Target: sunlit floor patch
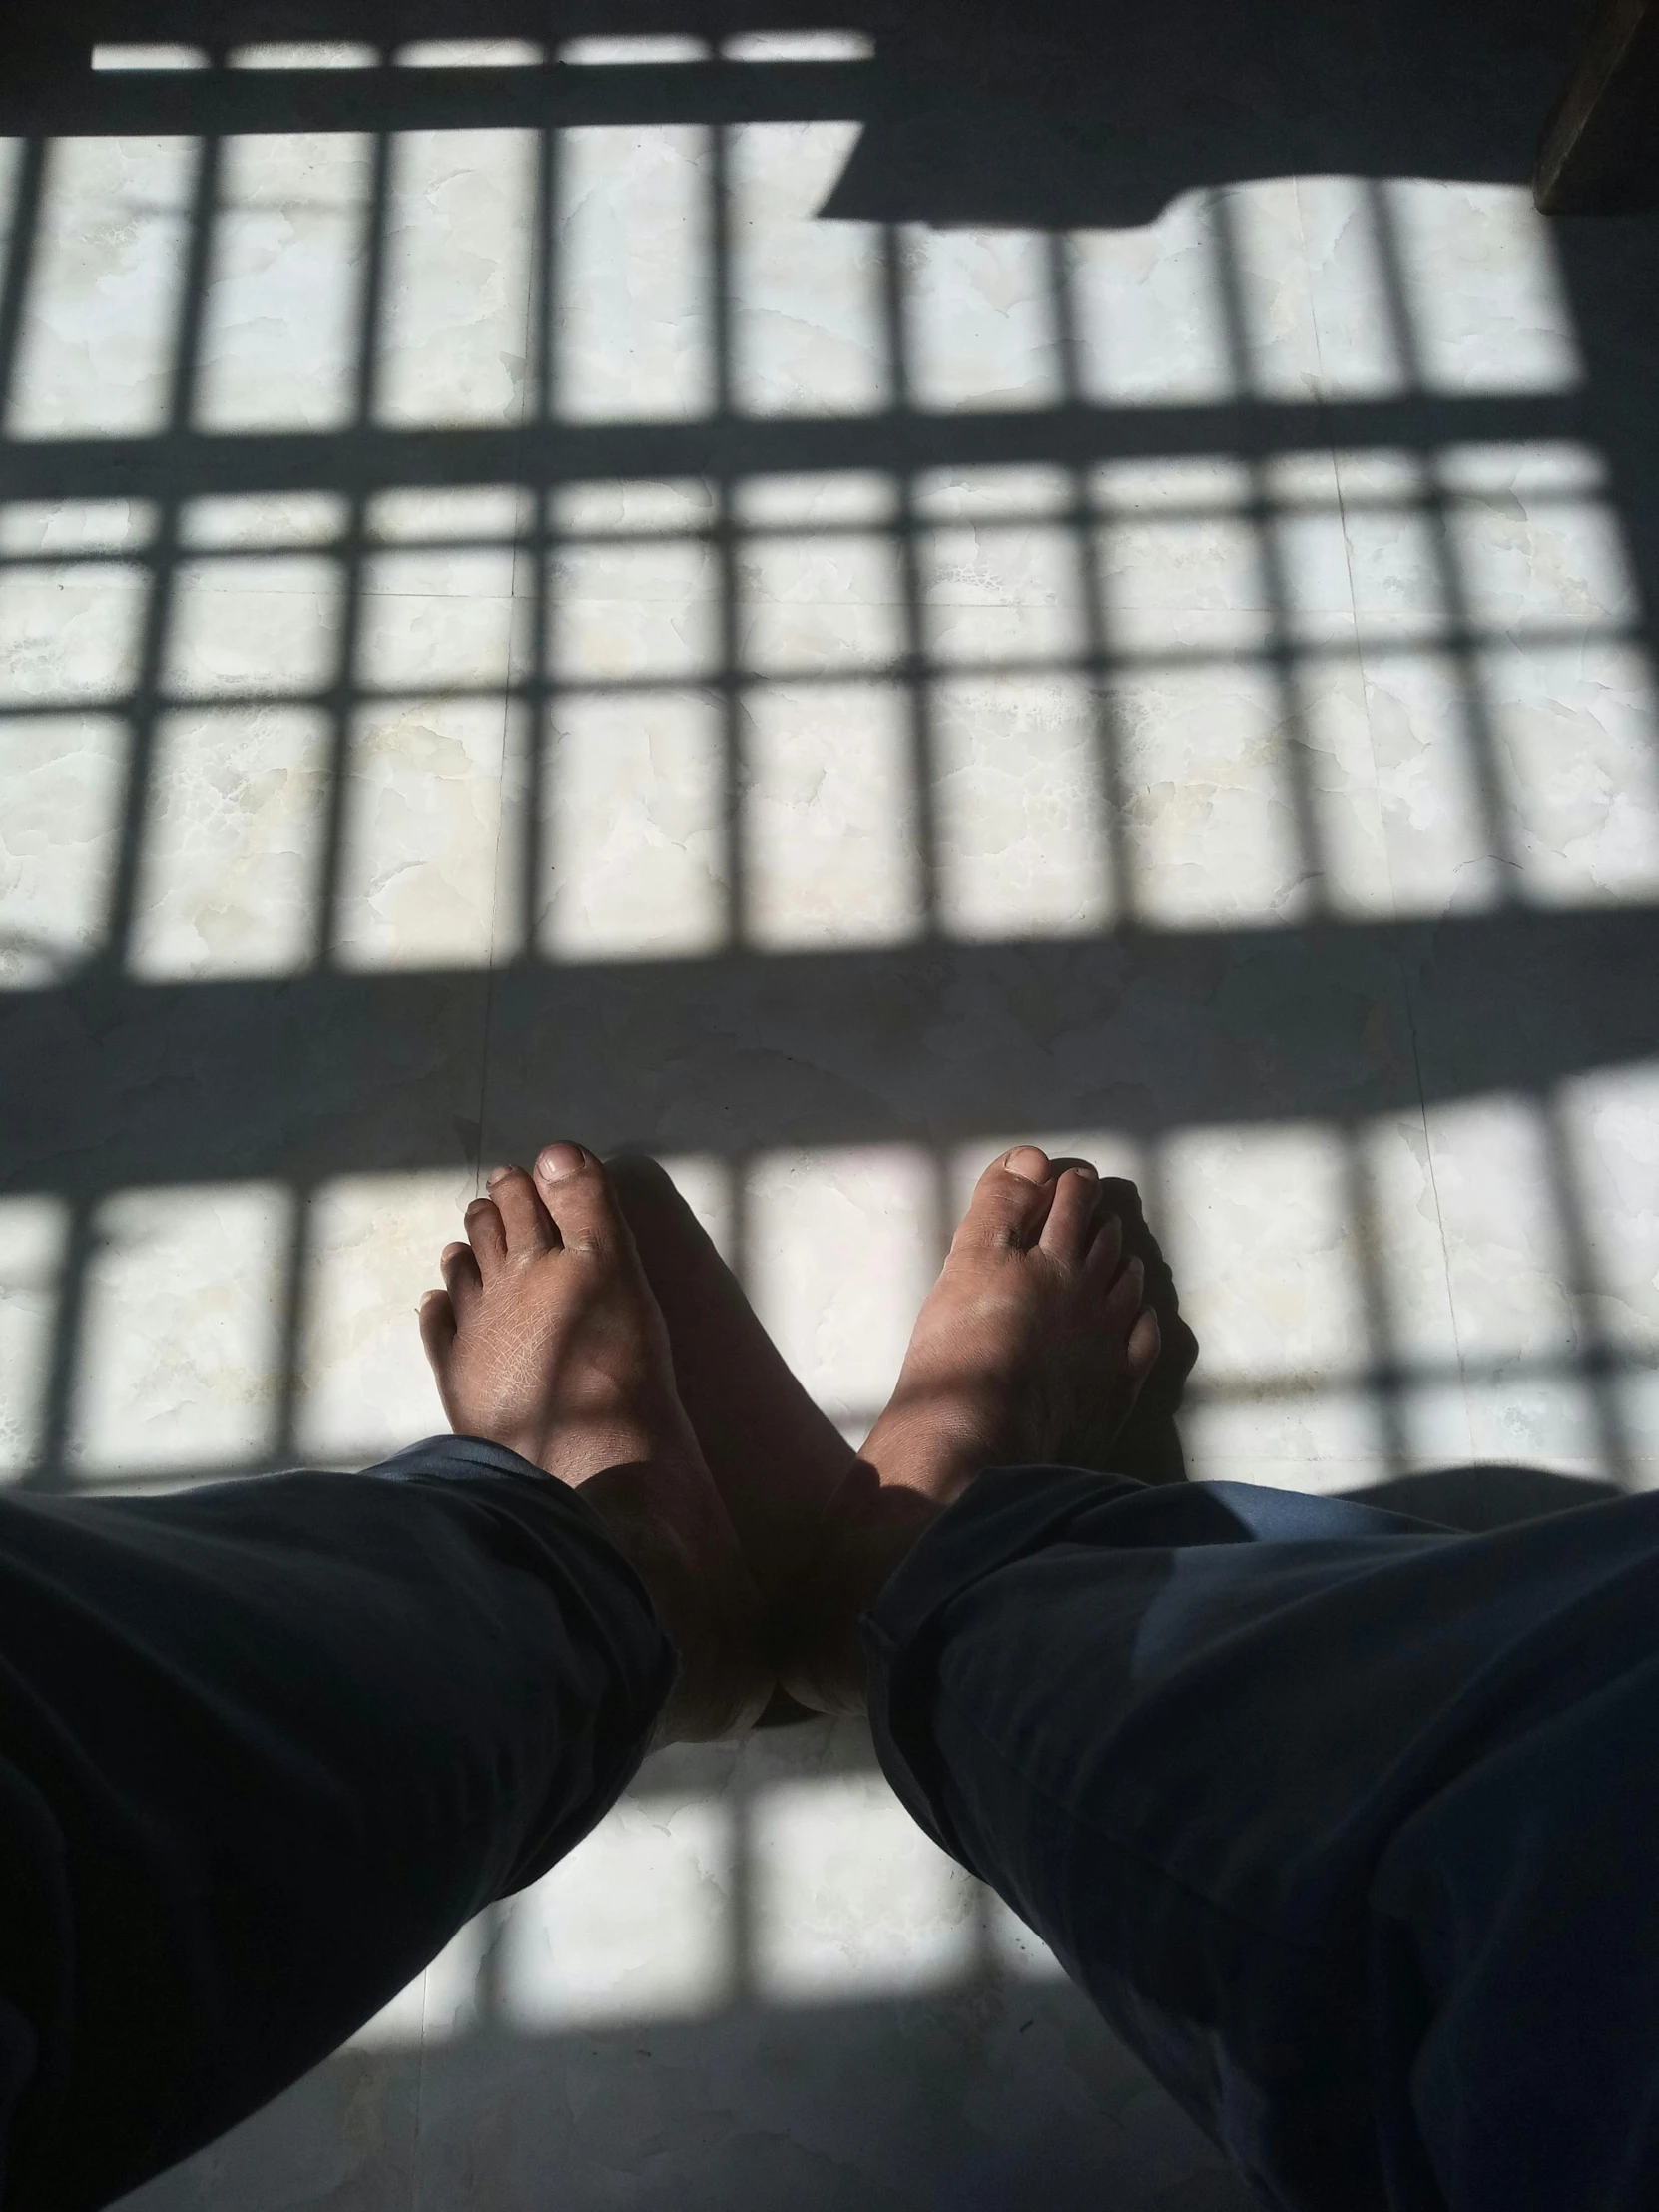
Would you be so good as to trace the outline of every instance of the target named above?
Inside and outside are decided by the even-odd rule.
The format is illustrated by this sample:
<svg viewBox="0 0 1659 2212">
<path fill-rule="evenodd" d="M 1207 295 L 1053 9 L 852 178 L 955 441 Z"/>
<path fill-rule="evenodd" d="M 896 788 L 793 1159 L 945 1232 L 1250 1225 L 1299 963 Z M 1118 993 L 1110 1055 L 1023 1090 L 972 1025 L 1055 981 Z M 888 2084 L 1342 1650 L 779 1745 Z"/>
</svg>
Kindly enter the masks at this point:
<svg viewBox="0 0 1659 2212">
<path fill-rule="evenodd" d="M 734 1985 L 736 1966 L 731 1909 L 732 1855 L 731 1814 L 718 1802 L 688 1803 L 644 1797 L 627 1800 L 551 1874 L 503 1907 L 500 1936 L 502 2008 L 509 2021 L 525 2030 L 542 2030 L 570 2023 L 685 2017 L 720 2008 Z"/>
<path fill-rule="evenodd" d="M 262 1459 L 274 1443 L 280 1389 L 278 1298 L 291 1238 L 292 1196 L 279 1185 L 252 1184 L 127 1191 L 104 1200 L 94 1224 L 94 1251 L 87 1270 L 81 1364 L 74 1387 L 71 1463 L 86 1480 L 219 1467 Z"/>
<path fill-rule="evenodd" d="M 962 1977 L 978 1948 L 977 1902 L 970 1879 L 917 1829 L 878 1776 L 780 1785 L 760 1795 L 752 1811 L 756 1901 L 756 1972 L 762 1993 L 775 2001 L 796 2002 L 923 1989 Z"/>
</svg>

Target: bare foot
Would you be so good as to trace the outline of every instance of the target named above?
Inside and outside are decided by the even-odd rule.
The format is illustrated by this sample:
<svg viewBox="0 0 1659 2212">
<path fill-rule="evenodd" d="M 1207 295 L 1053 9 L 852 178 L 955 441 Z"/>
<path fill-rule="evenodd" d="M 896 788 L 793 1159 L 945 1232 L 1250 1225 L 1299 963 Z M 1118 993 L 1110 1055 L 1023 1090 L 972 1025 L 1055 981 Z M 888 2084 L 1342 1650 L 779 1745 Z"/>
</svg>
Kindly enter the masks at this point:
<svg viewBox="0 0 1659 2212">
<path fill-rule="evenodd" d="M 1122 1221 L 1101 1209 L 1099 1177 L 1083 1163 L 1054 1171 L 1040 1149 L 1016 1147 L 982 1175 L 937 1283 L 921 1310 L 894 1393 L 822 1524 L 818 1552 L 796 1594 L 797 1641 L 782 1657 L 784 1686 L 802 1703 L 824 1711 L 855 1710 L 864 1702 L 863 1671 L 854 1623 L 917 1536 L 981 1468 L 1053 1460 L 1098 1465 L 1127 1420 L 1159 1355 L 1159 1320 L 1145 1304 L 1146 1264 L 1139 1254 L 1124 1258 Z"/>
<path fill-rule="evenodd" d="M 519 1168 L 498 1169 L 466 1213 L 467 1242 L 447 1246 L 441 1262 L 446 1289 L 425 1294 L 420 1333 L 454 1430 L 501 1443 L 583 1493 L 606 1521 L 642 1576 L 685 1666 L 661 1734 L 700 1738 L 737 1733 L 752 1722 L 774 1687 L 757 1642 L 757 1594 L 675 1384 L 667 1332 L 604 1166 L 579 1146 L 556 1142 L 538 1156 L 534 1179 Z"/>
<path fill-rule="evenodd" d="M 771 1652 L 790 1641 L 788 1613 L 826 1510 L 856 1461 L 853 1449 L 797 1379 L 763 1326 L 736 1278 L 665 1169 L 646 1154 L 623 1154 L 606 1162 L 650 1284 L 666 1321 L 679 1393 L 760 1592 L 763 1646 Z M 767 1706 L 758 1725 L 773 1726 L 813 1717 L 782 1689 Z"/>
<path fill-rule="evenodd" d="M 648 1155 L 614 1155 L 606 1164 L 667 1328 L 678 1392 L 763 1594 L 788 1584 L 804 1562 L 818 1519 L 856 1460 L 854 1450 L 800 1382 L 761 1323 L 740 1284 L 665 1169 Z"/>
<path fill-rule="evenodd" d="M 1172 1272 L 1145 1219 L 1140 1194 L 1134 1184 L 1122 1178 L 1102 1178 L 1098 1207 L 1100 1215 L 1116 1214 L 1121 1223 L 1125 1258 L 1140 1258 L 1144 1271 L 1144 1303 L 1158 1319 L 1159 1353 L 1123 1425 L 1101 1445 L 1100 1455 L 1079 1463 L 1128 1474 L 1154 1485 L 1185 1480 L 1185 1459 L 1175 1416 L 1198 1355 L 1198 1341 L 1181 1314 Z"/>
<path fill-rule="evenodd" d="M 1137 1256 L 1124 1260 L 1121 1220 L 1098 1212 L 1099 1180 L 1092 1166 L 1070 1164 L 1055 1176 L 1040 1149 L 1025 1145 L 997 1160 L 982 1174 L 940 1274 L 919 1315 L 892 1397 L 860 1454 L 883 1478 L 947 1503 L 980 1467 L 1060 1459 L 1095 1465 L 1126 1420 L 1158 1355 L 1160 1328 L 1144 1301 L 1145 1266 Z"/>
</svg>

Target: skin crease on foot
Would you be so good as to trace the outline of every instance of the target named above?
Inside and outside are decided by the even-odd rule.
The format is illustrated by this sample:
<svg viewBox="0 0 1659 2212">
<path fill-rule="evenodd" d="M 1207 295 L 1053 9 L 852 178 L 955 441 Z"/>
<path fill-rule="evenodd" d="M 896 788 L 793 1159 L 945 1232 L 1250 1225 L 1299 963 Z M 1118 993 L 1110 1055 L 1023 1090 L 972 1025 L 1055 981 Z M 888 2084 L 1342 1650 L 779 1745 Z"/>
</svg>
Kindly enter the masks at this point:
<svg viewBox="0 0 1659 2212">
<path fill-rule="evenodd" d="M 1134 1420 L 1137 1394 L 1156 1366 L 1166 1401 L 1149 1424 L 1148 1459 L 1180 1464 L 1169 1416 L 1195 1350 L 1130 1187 L 1101 1185 L 1086 1162 L 1051 1162 L 1036 1147 L 1019 1147 L 986 1170 L 919 1321 L 892 1400 L 857 1457 L 799 1383 L 665 1171 L 644 1156 L 619 1158 L 608 1173 L 579 1146 L 546 1147 L 534 1174 L 498 1169 L 467 1215 L 468 1241 L 444 1252 L 445 1291 L 427 1294 L 421 1328 L 453 1427 L 503 1442 L 587 1493 L 622 1535 L 688 1661 L 673 1734 L 731 1733 L 735 1708 L 751 1714 L 778 1672 L 798 1704 L 824 1711 L 855 1711 L 864 1701 L 855 1619 L 920 1532 L 982 1465 L 1065 1457 L 1093 1465 Z M 1161 1359 L 1158 1315 L 1141 1304 L 1147 1275 L 1138 1250 L 1125 1262 L 1115 1198 L 1149 1260 L 1170 1343 Z M 732 1580 L 732 1528 L 753 1583 Z"/>
</svg>

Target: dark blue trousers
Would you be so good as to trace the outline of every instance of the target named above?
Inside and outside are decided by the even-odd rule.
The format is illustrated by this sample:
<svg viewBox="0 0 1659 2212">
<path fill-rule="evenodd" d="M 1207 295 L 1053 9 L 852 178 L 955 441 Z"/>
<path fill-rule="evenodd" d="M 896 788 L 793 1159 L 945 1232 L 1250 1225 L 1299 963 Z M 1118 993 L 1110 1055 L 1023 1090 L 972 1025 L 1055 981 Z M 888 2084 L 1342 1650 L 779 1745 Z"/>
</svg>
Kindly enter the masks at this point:
<svg viewBox="0 0 1659 2212">
<path fill-rule="evenodd" d="M 914 1817 L 1045 1936 L 1105 2014 L 1274 2206 L 1408 2212 L 1648 2212 L 1659 2203 L 1659 1495 L 1590 1506 L 1495 1534 L 1459 1535 L 1372 1508 L 1227 1484 L 1157 1487 L 1060 1467 L 984 1473 L 909 1555 L 867 1620 L 872 1722 L 883 1767 Z M 642 1758 L 677 1664 L 641 1586 L 589 1507 L 499 1447 L 446 1437 L 360 1476 L 298 1473 L 145 1499 L 0 1498 L 0 2125 L 8 2212 L 81 2212 L 135 2185 L 252 2111 L 365 2020 L 483 1904 L 533 1880 L 601 1818 Z"/>
</svg>

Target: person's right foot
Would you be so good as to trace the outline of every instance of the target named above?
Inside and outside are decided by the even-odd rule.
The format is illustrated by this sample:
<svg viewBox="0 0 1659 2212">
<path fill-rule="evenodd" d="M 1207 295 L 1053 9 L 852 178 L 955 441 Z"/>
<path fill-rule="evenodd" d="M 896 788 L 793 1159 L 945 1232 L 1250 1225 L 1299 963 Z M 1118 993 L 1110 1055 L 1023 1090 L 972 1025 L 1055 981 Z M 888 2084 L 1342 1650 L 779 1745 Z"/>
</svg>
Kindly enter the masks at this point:
<svg viewBox="0 0 1659 2212">
<path fill-rule="evenodd" d="M 444 1289 L 427 1292 L 420 1309 L 421 1336 L 447 1416 L 456 1432 L 497 1442 L 581 1494 L 600 1515 L 644 1582 L 684 1665 L 660 1725 L 661 1740 L 739 1735 L 763 1710 L 776 1682 L 762 1643 L 755 1582 L 675 1385 L 668 1334 L 610 1177 L 597 1157 L 576 1144 L 555 1141 L 540 1151 L 533 1176 L 516 1167 L 498 1168 L 466 1214 L 467 1241 L 449 1244 L 442 1257 Z"/>
<path fill-rule="evenodd" d="M 855 1621 L 922 1530 L 984 1466 L 1052 1461 L 1103 1465 L 1159 1357 L 1159 1322 L 1145 1302 L 1146 1264 L 1139 1254 L 1124 1258 L 1122 1220 L 1101 1208 L 1099 1178 L 1083 1163 L 1054 1169 L 1039 1148 L 1024 1145 L 991 1164 L 980 1180 L 937 1283 L 922 1309 L 892 1397 L 824 1520 L 815 1558 L 797 1594 L 795 1643 L 780 1657 L 783 1685 L 805 1705 L 825 1711 L 856 1710 L 865 1696 Z"/>
</svg>

